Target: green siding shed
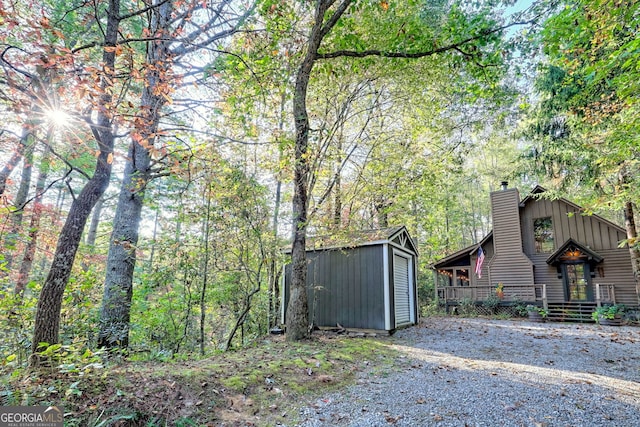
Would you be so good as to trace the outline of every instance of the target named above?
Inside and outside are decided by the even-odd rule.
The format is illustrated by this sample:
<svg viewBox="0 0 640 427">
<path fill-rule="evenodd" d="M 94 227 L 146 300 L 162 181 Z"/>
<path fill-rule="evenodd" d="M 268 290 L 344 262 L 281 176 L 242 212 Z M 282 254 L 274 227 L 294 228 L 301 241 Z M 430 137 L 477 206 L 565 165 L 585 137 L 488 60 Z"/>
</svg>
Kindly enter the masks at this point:
<svg viewBox="0 0 640 427">
<path fill-rule="evenodd" d="M 317 327 L 335 327 L 339 325 L 345 328 L 390 331 L 417 323 L 418 318 L 417 285 L 417 251 L 414 243 L 404 226 L 362 231 L 336 238 L 310 238 L 307 251 L 307 290 L 309 309 L 309 322 Z M 285 312 L 288 301 L 291 272 L 290 265 L 286 265 L 283 273 L 282 312 L 282 322 L 286 324 Z"/>
</svg>

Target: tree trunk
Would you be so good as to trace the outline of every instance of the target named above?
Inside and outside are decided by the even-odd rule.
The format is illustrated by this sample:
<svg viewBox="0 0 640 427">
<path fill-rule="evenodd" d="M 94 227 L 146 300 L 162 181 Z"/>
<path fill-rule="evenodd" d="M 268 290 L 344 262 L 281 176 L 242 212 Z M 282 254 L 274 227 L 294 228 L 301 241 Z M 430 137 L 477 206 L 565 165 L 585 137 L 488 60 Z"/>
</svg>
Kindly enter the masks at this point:
<svg viewBox="0 0 640 427">
<path fill-rule="evenodd" d="M 389 226 L 388 209 L 392 206 L 392 202 L 387 199 L 384 194 L 376 197 L 375 208 L 378 228 L 386 228 Z"/>
<path fill-rule="evenodd" d="M 276 176 L 276 188 L 273 217 L 272 222 L 272 235 L 273 241 L 272 243 L 268 277 L 268 324 L 267 328 L 270 329 L 277 325 L 280 289 L 279 285 L 280 269 L 276 262 L 278 247 L 278 236 L 279 218 L 281 202 L 282 179 L 280 171 Z M 283 90 L 281 94 L 278 125 L 279 135 L 282 135 L 284 131 L 284 118 L 286 99 L 286 94 Z M 283 151 L 280 147 L 278 162 L 282 163 Z"/>
<path fill-rule="evenodd" d="M 293 103 L 293 110 L 296 132 L 295 145 L 294 192 L 292 204 L 293 218 L 292 265 L 290 292 L 286 315 L 287 331 L 287 340 L 294 341 L 306 338 L 309 334 L 308 311 L 306 280 L 307 267 L 306 262 L 306 236 L 308 201 L 307 191 L 309 168 L 308 154 L 309 120 L 306 105 L 306 98 L 310 76 L 315 60 L 315 56 L 321 40 L 320 30 L 324 13 L 318 14 L 321 7 L 317 6 L 315 21 L 309 40 L 308 49 L 297 75 Z M 318 5 L 324 2 L 319 0 Z"/>
<path fill-rule="evenodd" d="M 60 183 L 60 185 L 58 185 L 58 190 L 55 207 L 55 210 L 58 217 L 61 218 L 64 216 L 63 209 L 63 207 L 65 203 L 66 193 L 67 193 L 66 188 L 63 183 Z"/>
<path fill-rule="evenodd" d="M 627 233 L 628 244 L 631 258 L 632 268 L 634 276 L 636 288 L 636 292 L 638 300 L 638 304 L 640 305 L 640 243 L 638 240 L 637 230 L 634 217 L 634 207 L 632 201 L 625 202 L 624 210 L 625 226 Z"/>
<path fill-rule="evenodd" d="M 22 158 L 23 154 L 25 148 L 24 145 L 20 144 L 9 160 L 5 165 L 0 172 L 0 195 L 4 194 L 6 187 L 7 182 L 9 177 L 18 164 Z"/>
<path fill-rule="evenodd" d="M 636 289 L 636 296 L 640 306 L 640 243 L 638 240 L 638 235 L 634 215 L 634 205 L 631 200 L 627 200 L 624 205 L 623 212 L 627 239 L 629 248 L 632 267 Z M 619 171 L 618 178 L 618 183 L 623 191 L 629 191 L 629 188 L 631 179 L 628 168 L 624 167 Z"/>
<path fill-rule="evenodd" d="M 104 203 L 104 197 L 101 197 L 98 201 L 94 207 L 92 216 L 89 228 L 86 237 L 86 245 L 90 247 L 92 251 L 95 246 L 97 234 L 97 230 L 100 222 L 100 217 Z"/>
<path fill-rule="evenodd" d="M 98 346 L 112 348 L 116 347 L 127 348 L 129 331 L 130 311 L 133 289 L 133 274 L 136 262 L 136 252 L 139 236 L 139 227 L 146 188 L 151 177 L 150 166 L 151 162 L 150 149 L 153 145 L 158 127 L 160 110 L 166 102 L 165 94 L 167 87 L 169 60 L 169 45 L 171 38 L 168 33 L 173 5 L 170 0 L 149 11 L 152 15 L 151 32 L 157 39 L 149 43 L 147 49 L 145 84 L 141 99 L 141 117 L 136 120 L 136 131 L 131 139 L 114 221 L 107 261 L 104 291 L 100 316 L 100 329 L 98 337 Z"/>
<path fill-rule="evenodd" d="M 150 162 L 148 152 L 134 141 L 129 148 L 128 156 L 131 160 L 126 163 L 122 185 L 115 215 L 107 260 L 105 283 L 100 316 L 100 329 L 98 337 L 98 346 L 110 348 L 117 347 L 127 348 L 128 344 L 129 324 L 133 274 L 135 266 L 139 232 L 138 232 L 144 195 L 144 191 L 148 178 L 148 167 Z"/>
<path fill-rule="evenodd" d="M 151 249 L 149 259 L 148 258 L 147 270 L 150 275 L 153 271 L 153 265 L 155 257 L 155 254 L 157 239 L 159 220 L 159 212 L 160 208 L 158 208 L 155 213 L 154 220 L 154 225 L 153 229 Z"/>
<path fill-rule="evenodd" d="M 293 110 L 296 134 L 295 141 L 294 192 L 292 205 L 293 217 L 292 267 L 290 292 L 286 315 L 287 330 L 286 337 L 288 341 L 296 341 L 308 337 L 310 332 L 308 303 L 306 281 L 307 266 L 306 257 L 306 239 L 308 204 L 309 163 L 308 152 L 308 143 L 310 127 L 306 103 L 307 93 L 311 72 L 318 57 L 318 50 L 323 39 L 331 30 L 351 2 L 347 0 L 342 1 L 335 12 L 325 24 L 324 17 L 334 0 L 317 0 L 314 16 L 314 22 L 308 40 L 306 53 L 297 72 L 293 104 Z"/>
<path fill-rule="evenodd" d="M 337 142 L 338 146 L 337 145 L 338 159 L 336 160 L 336 164 L 334 172 L 335 176 L 334 183 L 334 201 L 333 224 L 333 228 L 338 231 L 341 227 L 342 221 L 342 203 L 341 180 L 341 165 L 343 161 L 342 156 L 342 134 Z"/>
<path fill-rule="evenodd" d="M 22 261 L 14 290 L 14 293 L 21 298 L 22 298 L 32 268 L 37 242 L 43 206 L 42 201 L 46 181 L 50 167 L 49 161 L 50 151 L 49 145 L 47 145 L 41 159 L 35 192 L 35 198 L 33 204 L 33 209 L 29 226 L 29 232 L 28 241 L 25 247 Z"/>
<path fill-rule="evenodd" d="M 93 208 L 93 212 L 91 216 L 91 221 L 89 225 L 89 228 L 86 234 L 86 239 L 85 244 L 87 245 L 90 256 L 95 254 L 95 244 L 97 235 L 97 231 L 100 221 L 100 217 L 104 203 L 104 197 L 101 197 Z M 86 258 L 82 260 L 82 268 L 84 272 L 88 271 L 92 262 L 91 258 Z"/>
<path fill-rule="evenodd" d="M 277 325 L 280 289 L 279 286 L 280 270 L 276 262 L 277 256 L 277 251 L 279 215 L 281 200 L 281 192 L 282 182 L 278 176 L 276 187 L 275 203 L 273 217 L 273 229 L 272 234 L 273 240 L 272 245 L 272 252 L 269 264 L 269 271 L 268 296 L 269 300 L 268 317 L 268 330 Z"/>
<path fill-rule="evenodd" d="M 38 300 L 32 344 L 33 356 L 35 356 L 40 347 L 40 343 L 54 344 L 58 343 L 61 306 L 64 290 L 68 282 L 86 222 L 95 204 L 100 198 L 109 184 L 111 174 L 114 139 L 112 128 L 112 90 L 115 66 L 115 49 L 103 49 L 103 75 L 101 85 L 102 93 L 99 101 L 102 108 L 98 109 L 96 125 L 92 129 L 98 145 L 99 151 L 93 176 L 87 183 L 73 202 L 59 237 L 52 264 Z M 106 47 L 116 47 L 120 18 L 120 0 L 109 0 L 104 42 Z M 32 367 L 40 362 L 38 357 L 32 357 L 31 361 Z"/>
<path fill-rule="evenodd" d="M 205 351 L 205 331 L 206 309 L 206 296 L 208 284 L 209 265 L 210 257 L 209 243 L 211 228 L 211 184 L 207 183 L 205 193 L 206 214 L 205 221 L 203 225 L 203 244 L 204 248 L 202 272 L 202 285 L 200 299 L 200 352 L 204 357 Z"/>
<path fill-rule="evenodd" d="M 21 175 L 20 184 L 13 203 L 15 209 L 12 213 L 11 218 L 11 225 L 4 242 L 5 258 L 7 271 L 11 269 L 16 251 L 16 246 L 22 229 L 22 225 L 24 214 L 24 209 L 27 199 L 31 182 L 33 165 L 33 156 L 35 141 L 35 136 L 26 128 L 22 130 L 29 133 L 24 133 L 22 139 L 27 142 L 24 143 L 25 147 L 23 154 L 23 166 Z"/>
<path fill-rule="evenodd" d="M 233 339 L 239 328 L 241 328 L 242 335 L 241 336 L 241 343 L 244 343 L 244 325 L 250 310 L 251 310 L 251 301 L 252 297 L 260 291 L 259 281 L 258 286 L 250 291 L 245 297 L 243 307 L 241 312 L 237 318 L 235 323 L 225 342 L 224 351 L 228 351 L 231 347 Z"/>
<path fill-rule="evenodd" d="M 23 157 L 26 150 L 31 149 L 32 151 L 35 140 L 33 136 L 32 128 L 39 122 L 32 122 L 23 125 L 21 137 L 18 146 L 8 161 L 0 171 L 0 196 L 4 193 L 8 179 L 11 174 Z M 36 113 L 36 109 L 32 109 L 32 113 Z"/>
<path fill-rule="evenodd" d="M 100 154 L 94 174 L 71 205 L 70 211 L 60 234 L 52 264 L 39 298 L 37 307 L 32 350 L 36 352 L 40 343 L 53 344 L 59 342 L 59 328 L 61 305 L 64 290 L 69 279 L 78 247 L 81 240 L 83 230 L 94 205 L 108 185 L 111 171 L 111 165 L 107 160 L 106 150 Z M 103 149 L 106 149 L 107 131 L 103 131 Z M 113 138 L 110 134 L 111 142 L 111 148 L 113 145 Z"/>
</svg>

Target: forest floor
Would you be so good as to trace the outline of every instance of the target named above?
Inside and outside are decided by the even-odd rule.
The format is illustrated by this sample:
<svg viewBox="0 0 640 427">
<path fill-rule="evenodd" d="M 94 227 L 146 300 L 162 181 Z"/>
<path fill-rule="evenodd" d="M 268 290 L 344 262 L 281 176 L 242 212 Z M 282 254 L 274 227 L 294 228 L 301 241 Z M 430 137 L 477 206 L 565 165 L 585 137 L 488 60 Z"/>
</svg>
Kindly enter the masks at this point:
<svg viewBox="0 0 640 427">
<path fill-rule="evenodd" d="M 202 360 L 142 362 L 112 361 L 103 366 L 94 363 L 74 369 L 64 364 L 53 369 L 26 373 L 3 382 L 2 404 L 21 405 L 51 404 L 64 407 L 66 426 L 98 427 L 115 426 L 247 426 L 419 425 L 480 425 L 494 415 L 497 422 L 511 416 L 515 425 L 549 425 L 544 405 L 583 399 L 583 393 L 604 393 L 603 405 L 619 405 L 610 409 L 621 417 L 624 410 L 637 415 L 640 405 L 640 388 L 627 386 L 640 380 L 640 328 L 556 323 L 536 324 L 519 319 L 503 320 L 480 318 L 432 317 L 424 319 L 420 325 L 399 331 L 393 336 L 314 332 L 312 339 L 299 343 L 287 343 L 282 336 L 268 336 L 252 347 L 215 355 Z M 442 392 L 460 387 L 465 399 L 473 398 L 473 382 L 478 382 L 478 400 L 486 399 L 492 392 L 491 402 L 475 402 L 465 409 Z M 539 401 L 540 420 L 534 419 L 523 398 L 518 397 L 522 392 L 548 398 L 550 402 Z M 600 385 L 602 378 L 628 385 L 620 390 L 638 404 L 629 404 L 609 392 L 619 386 Z M 485 407 L 483 414 L 465 414 L 471 407 Z M 571 411 L 585 412 L 571 405 L 559 411 L 565 416 Z M 541 388 L 558 387 L 558 393 L 541 393 Z M 596 426 L 603 415 L 598 412 L 595 424 L 587 417 L 584 421 Z M 607 416 L 610 411 L 603 406 L 601 412 Z M 515 401 L 500 404 L 501 399 Z"/>
<path fill-rule="evenodd" d="M 382 375 L 396 369 L 396 359 L 401 354 L 389 347 L 391 336 L 375 334 L 323 332 L 315 331 L 311 339 L 297 343 L 287 343 L 282 335 L 271 335 L 249 348 L 217 354 L 206 359 L 139 362 L 110 360 L 105 363 L 61 363 L 52 368 L 5 376 L 0 383 L 5 390 L 0 393 L 1 405 L 54 405 L 64 408 L 66 426 L 93 427 L 120 426 L 264 426 L 296 423 L 300 406 L 310 403 L 322 393 L 334 391 L 354 383 L 358 374 L 365 370 L 373 375 Z"/>
</svg>

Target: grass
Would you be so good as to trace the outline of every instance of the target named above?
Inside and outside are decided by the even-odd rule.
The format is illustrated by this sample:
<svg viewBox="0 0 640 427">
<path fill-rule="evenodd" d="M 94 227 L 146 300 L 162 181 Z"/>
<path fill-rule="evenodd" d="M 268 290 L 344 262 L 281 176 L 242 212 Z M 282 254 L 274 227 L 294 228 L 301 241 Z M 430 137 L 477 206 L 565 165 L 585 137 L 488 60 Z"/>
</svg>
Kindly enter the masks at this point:
<svg viewBox="0 0 640 427">
<path fill-rule="evenodd" d="M 259 345 L 237 351 L 217 354 L 207 359 L 172 362 L 122 362 L 105 368 L 76 372 L 33 371 L 13 379 L 8 375 L 2 379 L 2 388 L 13 404 L 50 404 L 63 406 L 65 413 L 65 426 L 104 427 L 113 425 L 124 426 L 203 426 L 221 423 L 236 424 L 273 425 L 279 423 L 294 424 L 298 407 L 324 394 L 354 383 L 358 372 L 370 375 L 387 375 L 400 367 L 399 356 L 388 344 L 388 338 L 354 338 L 317 333 L 311 340 L 295 343 L 285 342 L 282 337 L 268 337 Z"/>
</svg>

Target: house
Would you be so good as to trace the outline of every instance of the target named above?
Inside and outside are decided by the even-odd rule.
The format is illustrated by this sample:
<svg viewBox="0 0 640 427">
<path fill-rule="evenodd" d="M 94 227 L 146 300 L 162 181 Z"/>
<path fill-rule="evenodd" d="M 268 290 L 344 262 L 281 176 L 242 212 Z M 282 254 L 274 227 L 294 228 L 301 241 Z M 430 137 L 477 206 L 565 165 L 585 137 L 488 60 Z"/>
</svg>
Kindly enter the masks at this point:
<svg viewBox="0 0 640 427">
<path fill-rule="evenodd" d="M 464 300 L 479 303 L 494 294 L 498 283 L 502 284 L 502 303 L 524 302 L 545 306 L 555 317 L 587 320 L 596 306 L 603 304 L 624 304 L 629 307 L 638 307 L 638 297 L 628 248 L 618 246 L 626 237 L 625 229 L 597 215 L 586 215 L 583 208 L 565 199 L 550 200 L 538 196 L 546 190 L 538 185 L 521 201 L 518 189 L 510 188 L 503 181 L 501 190 L 490 193 L 493 230 L 478 243 L 450 255 L 433 264 L 436 297 L 448 309 Z"/>
<path fill-rule="evenodd" d="M 390 228 L 363 231 L 336 238 L 311 238 L 307 240 L 307 283 L 310 324 L 319 327 L 334 327 L 338 324 L 344 328 L 389 331 L 416 323 L 418 318 L 417 285 L 417 252 L 415 244 L 404 225 Z M 282 309 L 282 323 L 286 324 L 285 314 L 288 300 L 291 274 L 290 265 L 286 265 L 283 276 Z"/>
</svg>

